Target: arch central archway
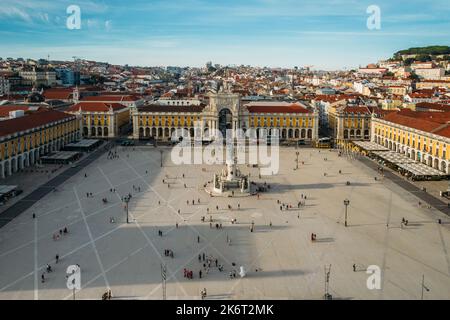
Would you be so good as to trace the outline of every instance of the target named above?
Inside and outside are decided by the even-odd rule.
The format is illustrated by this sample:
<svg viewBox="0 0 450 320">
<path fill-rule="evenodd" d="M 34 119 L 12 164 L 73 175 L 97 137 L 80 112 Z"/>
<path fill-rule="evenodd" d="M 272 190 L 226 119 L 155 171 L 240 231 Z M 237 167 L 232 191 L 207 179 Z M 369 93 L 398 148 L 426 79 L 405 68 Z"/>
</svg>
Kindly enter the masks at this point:
<svg viewBox="0 0 450 320">
<path fill-rule="evenodd" d="M 218 128 L 224 138 L 226 137 L 226 132 L 229 128 L 230 131 L 232 129 L 232 125 L 233 117 L 232 113 L 229 108 L 224 108 L 220 110 L 218 118 Z"/>
</svg>

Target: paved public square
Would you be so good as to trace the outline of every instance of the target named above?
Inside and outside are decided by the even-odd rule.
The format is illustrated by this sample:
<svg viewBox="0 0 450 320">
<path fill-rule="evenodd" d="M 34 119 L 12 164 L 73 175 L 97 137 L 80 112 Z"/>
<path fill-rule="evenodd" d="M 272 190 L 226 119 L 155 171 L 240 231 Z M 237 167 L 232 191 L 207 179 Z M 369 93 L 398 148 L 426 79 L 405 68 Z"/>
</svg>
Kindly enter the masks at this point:
<svg viewBox="0 0 450 320">
<path fill-rule="evenodd" d="M 450 299 L 450 218 L 425 204 L 420 205 L 416 197 L 388 180 L 374 179 L 377 173 L 357 160 L 338 156 L 337 152 L 325 150 L 284 148 L 280 150 L 280 171 L 276 176 L 258 178 L 258 169 L 240 165 L 242 173 L 250 173 L 252 181 L 270 184 L 270 191 L 256 196 L 234 198 L 210 197 L 202 188 L 223 166 L 191 165 L 176 166 L 170 161 L 170 148 L 136 147 L 117 147 L 119 158 L 109 159 L 106 153 L 39 201 L 0 230 L 0 299 L 73 299 L 73 292 L 66 287 L 66 269 L 69 265 L 80 264 L 82 289 L 76 292 L 76 299 L 100 299 L 103 293 L 110 288 L 114 299 L 162 299 L 161 263 L 167 266 L 167 299 L 200 299 L 200 291 L 206 287 L 209 299 L 323 299 L 325 287 L 324 266 L 330 267 L 329 293 L 336 299 L 421 299 L 422 275 L 430 291 L 424 293 L 424 299 Z M 381 290 L 368 290 L 366 267 L 377 264 L 381 269 Z M 130 223 L 126 224 L 126 211 L 120 199 L 129 193 L 133 194 L 129 206 Z M 230 277 L 230 272 L 238 272 L 241 265 L 247 272 L 246 277 Z M 350 201 L 348 208 L 348 227 L 344 226 L 345 207 L 343 202 L 347 197 Z M 211 268 L 203 268 L 203 253 L 212 260 Z M 40 282 L 47 263 L 52 266 L 53 272 L 45 274 L 45 283 Z M 70 231 L 57 240 L 52 237 L 65 227 Z M 193 270 L 193 279 L 184 278 L 184 269 Z M 292 205 L 292 209 L 280 211 L 280 203 Z M 164 166 L 160 168 L 160 149 L 164 150 Z M 294 170 L 297 150 L 300 152 L 298 170 Z M 174 258 L 163 255 L 165 249 L 173 250 Z M 306 195 L 305 205 L 297 208 L 302 195 Z M 221 272 L 215 266 L 216 260 L 224 267 Z M 317 241 L 311 242 L 311 233 L 317 234 Z M 410 222 L 401 228 L 402 217 Z M 55 254 L 60 256 L 60 263 L 55 263 Z M 223 224 L 218 230 L 215 224 Z M 203 274 L 199 280 L 199 269 Z M 435 222 L 440 218 L 443 224 Z"/>
</svg>

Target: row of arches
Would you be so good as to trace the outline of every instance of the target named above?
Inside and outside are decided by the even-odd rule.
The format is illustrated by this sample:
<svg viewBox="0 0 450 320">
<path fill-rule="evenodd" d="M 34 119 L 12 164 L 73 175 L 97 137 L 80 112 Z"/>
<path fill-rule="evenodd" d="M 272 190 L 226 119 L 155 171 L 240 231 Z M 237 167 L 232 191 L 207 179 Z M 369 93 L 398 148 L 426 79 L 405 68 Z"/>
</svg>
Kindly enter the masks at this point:
<svg viewBox="0 0 450 320">
<path fill-rule="evenodd" d="M 33 166 L 39 161 L 42 156 L 52 152 L 58 151 L 62 148 L 67 144 L 79 139 L 79 133 L 71 133 L 66 136 L 50 142 L 44 145 L 38 147 L 31 150 L 11 157 L 5 160 L 0 162 L 0 177 L 5 178 L 27 167 Z"/>
<path fill-rule="evenodd" d="M 448 162 L 444 159 L 439 158 L 419 150 L 405 146 L 395 141 L 390 140 L 377 135 L 374 139 L 376 143 L 385 147 L 392 151 L 400 153 L 405 155 L 411 159 L 443 172 L 445 173 L 449 173 L 449 169 Z"/>
<path fill-rule="evenodd" d="M 344 139 L 369 139 L 370 137 L 369 130 L 367 130 L 367 129 L 363 131 L 359 129 L 345 129 L 344 132 Z"/>
<path fill-rule="evenodd" d="M 158 139 L 170 138 L 175 131 L 181 128 L 155 127 L 139 127 L 139 138 L 148 138 L 152 137 Z M 280 131 L 282 139 L 307 139 L 312 140 L 314 134 L 312 129 L 277 129 Z M 191 137 L 194 136 L 194 128 L 183 128 L 190 133 Z M 269 135 L 271 135 L 273 129 L 269 129 Z M 256 128 L 259 129 L 265 129 L 263 128 Z"/>
<path fill-rule="evenodd" d="M 83 136 L 86 137 L 94 136 L 97 137 L 108 137 L 109 135 L 109 129 L 108 127 L 104 127 L 98 126 L 100 127 L 91 127 L 91 128 L 90 132 L 88 127 L 83 127 Z"/>
</svg>

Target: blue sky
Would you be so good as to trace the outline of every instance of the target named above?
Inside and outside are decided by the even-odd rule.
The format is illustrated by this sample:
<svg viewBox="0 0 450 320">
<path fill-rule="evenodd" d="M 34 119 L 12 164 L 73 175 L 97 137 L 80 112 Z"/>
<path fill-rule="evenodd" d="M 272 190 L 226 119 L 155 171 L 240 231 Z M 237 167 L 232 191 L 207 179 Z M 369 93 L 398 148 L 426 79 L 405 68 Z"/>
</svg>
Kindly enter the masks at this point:
<svg viewBox="0 0 450 320">
<path fill-rule="evenodd" d="M 112 63 L 149 66 L 160 65 L 201 66 L 210 60 L 222 64 L 248 64 L 258 66 L 286 67 L 312 65 L 317 69 L 338 69 L 355 67 L 389 57 L 397 50 L 417 46 L 441 44 L 450 46 L 450 0 L 368 0 L 178 0 L 101 0 L 97 1 L 91 0 L 0 0 L 0 57 L 45 58 L 70 60 L 74 56 Z M 66 29 L 66 8 L 72 4 L 80 6 L 82 27 L 79 31 Z M 381 30 L 369 30 L 366 23 L 368 16 L 366 10 L 369 5 L 378 5 L 381 10 Z"/>
</svg>

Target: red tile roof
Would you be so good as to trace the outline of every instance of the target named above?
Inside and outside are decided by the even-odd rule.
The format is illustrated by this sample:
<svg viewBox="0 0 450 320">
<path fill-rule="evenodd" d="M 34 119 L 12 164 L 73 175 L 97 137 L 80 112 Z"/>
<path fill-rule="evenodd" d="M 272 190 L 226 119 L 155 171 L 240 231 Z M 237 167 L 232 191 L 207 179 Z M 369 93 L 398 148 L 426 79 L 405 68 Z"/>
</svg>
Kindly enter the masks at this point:
<svg viewBox="0 0 450 320">
<path fill-rule="evenodd" d="M 22 110 L 26 113 L 29 112 L 39 112 L 46 111 L 46 109 L 42 107 L 37 106 L 19 105 L 2 105 L 4 106 L 0 106 L 0 117 L 7 117 L 9 116 L 9 112 L 13 111 Z"/>
<path fill-rule="evenodd" d="M 343 108 L 339 111 L 341 112 L 349 114 L 349 113 L 354 114 L 364 114 L 369 115 L 372 113 L 370 109 L 366 106 L 347 106 Z"/>
<path fill-rule="evenodd" d="M 67 100 L 72 99 L 73 92 L 73 88 L 59 88 L 55 89 L 49 89 L 44 91 L 43 96 L 44 96 L 46 100 Z"/>
<path fill-rule="evenodd" d="M 65 111 L 68 112 L 79 112 L 80 110 L 84 112 L 109 112 L 111 108 L 114 111 L 118 111 L 127 108 L 127 107 L 121 104 L 117 103 L 95 102 L 81 102 L 72 106 Z"/>
<path fill-rule="evenodd" d="M 0 137 L 9 135 L 18 132 L 28 130 L 46 125 L 47 124 L 63 120 L 76 119 L 76 117 L 72 115 L 67 114 L 63 112 L 52 110 L 47 111 L 35 113 L 18 118 L 6 120 L 0 122 Z"/>
<path fill-rule="evenodd" d="M 137 108 L 139 112 L 145 112 L 172 113 L 170 112 L 179 113 L 198 113 L 202 112 L 206 105 L 201 104 L 203 105 L 178 106 L 180 105 L 175 106 L 171 105 L 169 106 L 152 104 L 154 105 L 148 105 Z"/>
<path fill-rule="evenodd" d="M 395 113 L 391 113 L 385 116 L 383 120 L 390 122 L 400 125 L 419 130 L 426 132 L 440 135 L 446 137 L 450 138 L 450 129 L 448 129 L 450 120 L 450 112 L 426 112 L 414 111 L 407 109 L 403 109 Z"/>
<path fill-rule="evenodd" d="M 133 102 L 139 100 L 137 97 L 134 97 L 130 95 L 102 95 L 98 96 L 87 96 L 83 98 L 82 99 L 83 102 L 95 101 L 96 102 Z"/>
<path fill-rule="evenodd" d="M 301 105 L 297 103 L 292 103 L 290 104 L 285 102 L 275 103 L 253 102 L 245 105 L 250 113 L 307 113 L 313 113 Z"/>
<path fill-rule="evenodd" d="M 423 109 L 433 110 L 438 111 L 450 111 L 450 104 L 431 103 L 427 102 L 423 102 L 416 104 L 416 108 Z"/>
</svg>

